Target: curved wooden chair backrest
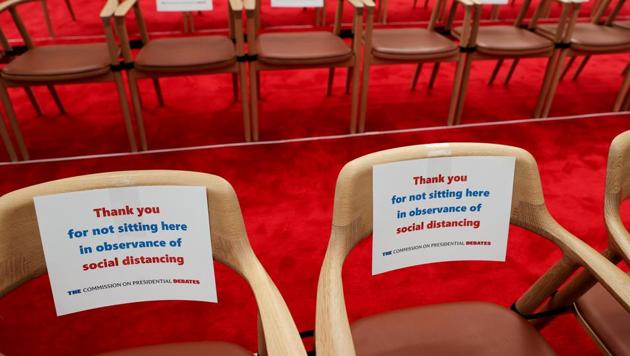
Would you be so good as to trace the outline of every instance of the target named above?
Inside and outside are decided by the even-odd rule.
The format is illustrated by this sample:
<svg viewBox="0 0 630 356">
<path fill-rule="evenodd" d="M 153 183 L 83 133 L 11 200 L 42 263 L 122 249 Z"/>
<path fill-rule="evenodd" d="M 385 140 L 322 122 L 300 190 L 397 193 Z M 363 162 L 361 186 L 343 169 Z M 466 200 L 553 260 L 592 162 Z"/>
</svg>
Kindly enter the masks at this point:
<svg viewBox="0 0 630 356">
<path fill-rule="evenodd" d="M 344 260 L 355 245 L 372 233 L 372 169 L 374 165 L 407 160 L 437 157 L 473 156 L 514 156 L 516 160 L 510 222 L 544 237 L 559 247 L 563 252 L 563 258 L 535 283 L 514 305 L 520 314 L 532 313 L 550 296 L 582 265 L 592 272 L 630 312 L 630 278 L 597 252 L 560 226 L 549 213 L 546 207 L 536 161 L 527 151 L 509 146 L 475 143 L 448 143 L 411 146 L 377 152 L 355 159 L 344 166 L 339 175 L 336 188 L 331 236 L 319 279 L 317 301 L 316 330 L 316 351 L 322 355 L 355 355 L 344 299 L 341 274 Z"/>
<path fill-rule="evenodd" d="M 178 185 L 205 186 L 207 190 L 208 211 L 213 251 L 213 257 L 231 268 L 243 277 L 251 287 L 257 303 L 264 336 L 264 343 L 270 355 L 303 355 L 305 351 L 296 327 L 280 294 L 254 253 L 249 243 L 236 194 L 231 185 L 221 177 L 202 173 L 182 171 L 126 171 L 81 176 L 53 181 L 21 189 L 0 197 L 0 297 L 27 281 L 46 273 L 46 268 L 33 200 L 35 196 L 77 191 L 118 187 L 164 185 Z"/>
<path fill-rule="evenodd" d="M 626 131 L 615 138 L 612 143 L 609 152 L 606 182 L 604 215 L 606 224 L 609 234 L 609 244 L 614 253 L 618 255 L 630 265 L 630 234 L 623 223 L 620 214 L 620 204 L 630 196 L 630 131 Z"/>
</svg>

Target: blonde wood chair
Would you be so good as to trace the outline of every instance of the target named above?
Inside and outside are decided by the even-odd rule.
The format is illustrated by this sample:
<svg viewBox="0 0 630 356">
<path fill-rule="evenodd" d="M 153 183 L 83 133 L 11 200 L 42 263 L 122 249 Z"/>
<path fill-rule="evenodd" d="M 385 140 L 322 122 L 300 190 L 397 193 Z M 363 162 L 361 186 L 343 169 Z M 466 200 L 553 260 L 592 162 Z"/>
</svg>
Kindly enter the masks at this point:
<svg viewBox="0 0 630 356">
<path fill-rule="evenodd" d="M 249 243 L 237 197 L 231 185 L 221 177 L 203 173 L 180 171 L 126 171 L 89 175 L 63 179 L 32 186 L 9 193 L 0 198 L 0 296 L 5 295 L 29 280 L 46 273 L 46 269 L 33 200 L 35 196 L 95 189 L 136 186 L 173 185 L 205 186 L 207 190 L 208 214 L 211 222 L 210 226 L 214 259 L 233 269 L 246 280 L 251 288 L 258 307 L 259 327 L 259 355 L 306 355 L 305 350 L 289 311 L 278 290 L 255 255 Z M 164 354 L 203 354 L 252 355 L 238 345 L 212 342 L 188 342 L 186 343 L 144 347 L 124 351 L 119 354 L 147 355 Z"/>
<path fill-rule="evenodd" d="M 95 82 L 113 82 L 118 92 L 118 97 L 129 142 L 132 151 L 137 151 L 137 147 L 121 75 L 120 71 L 116 69 L 119 63 L 118 58 L 119 46 L 115 43 L 111 24 L 111 20 L 117 5 L 117 0 L 108 0 L 100 13 L 100 17 L 103 22 L 106 42 L 102 43 L 36 46 L 28 32 L 18 12 L 18 6 L 33 0 L 8 0 L 0 4 L 0 12 L 9 11 L 28 49 L 25 53 L 16 58 L 3 68 L 0 74 L 0 100 L 4 106 L 19 150 L 23 159 L 28 160 L 29 155 L 16 119 L 16 115 L 8 94 L 7 87 L 28 87 L 42 85 L 47 86 L 63 114 L 64 110 L 53 85 Z"/>
<path fill-rule="evenodd" d="M 196 36 L 154 39 L 150 41 L 141 9 L 139 0 L 125 0 L 120 4 L 115 13 L 117 27 L 122 43 L 122 53 L 127 67 L 132 67 L 128 72 L 128 79 L 137 126 L 140 134 L 141 147 L 145 151 L 148 147 L 142 111 L 142 105 L 137 83 L 139 79 L 149 78 L 153 81 L 159 104 L 163 106 L 164 102 L 159 82 L 159 77 L 198 75 L 225 73 L 231 74 L 234 99 L 238 100 L 239 95 L 238 88 L 240 83 L 240 96 L 243 115 L 243 125 L 245 141 L 251 141 L 251 135 L 246 77 L 246 66 L 243 60 L 244 52 L 242 21 L 243 6 L 241 0 L 228 0 L 229 35 Z M 139 30 L 143 45 L 134 60 L 129 43 L 129 39 L 126 23 L 126 16 L 133 9 L 137 26 Z"/>
<path fill-rule="evenodd" d="M 462 27 L 452 29 L 452 34 L 460 40 L 460 45 L 463 49 L 456 73 L 454 95 L 460 100 L 452 105 L 448 119 L 449 124 L 459 124 L 461 120 L 470 68 L 473 60 L 497 60 L 514 59 L 515 61 L 527 58 L 549 58 L 539 95 L 534 117 L 539 117 L 552 85 L 552 78 L 555 74 L 562 53 L 555 44 L 563 45 L 570 38 L 579 10 L 579 3 L 574 3 L 570 0 L 557 0 L 562 6 L 562 13 L 553 35 L 548 38 L 534 33 L 522 26 L 531 1 L 525 0 L 513 26 L 480 26 L 479 21 L 482 5 L 475 0 L 457 0 L 451 9 L 447 27 L 452 28 L 453 19 L 458 2 L 464 5 L 465 11 L 464 23 Z M 553 0 L 544 0 L 538 6 L 528 26 L 529 29 L 533 29 L 541 16 L 547 2 Z"/>
<path fill-rule="evenodd" d="M 328 94 L 330 95 L 332 87 L 332 81 L 335 68 L 348 68 L 348 79 L 346 90 L 351 82 L 351 97 L 350 132 L 355 133 L 358 108 L 359 70 L 359 63 L 362 32 L 363 4 L 360 0 L 347 0 L 354 7 L 353 24 L 353 37 L 350 47 L 340 37 L 344 0 L 337 0 L 337 6 L 335 20 L 332 32 L 326 31 L 294 32 L 269 32 L 258 35 L 258 14 L 256 0 L 244 0 L 247 17 L 248 55 L 256 60 L 249 62 L 253 141 L 257 141 L 259 137 L 258 114 L 258 105 L 259 87 L 258 80 L 259 72 L 265 70 L 277 70 L 323 68 L 329 68 Z"/>
<path fill-rule="evenodd" d="M 544 103 L 537 112 L 537 117 L 547 117 L 551 109 L 558 84 L 564 71 L 563 65 L 565 57 L 585 56 L 584 64 L 592 55 L 623 53 L 630 51 L 630 31 L 612 24 L 621 8 L 618 4 L 623 4 L 623 0 L 619 1 L 617 5 L 608 16 L 604 17 L 604 13 L 610 6 L 613 0 L 603 0 L 589 23 L 576 23 L 570 34 L 565 37 L 565 46 L 559 50 L 559 58 L 557 67 L 551 81 L 549 92 Z M 557 30 L 557 26 L 552 24 L 539 25 L 535 23 L 530 25 L 536 32 L 551 39 Z M 619 99 L 615 106 L 616 111 L 621 105 Z M 569 66 L 570 62 L 564 65 Z"/>
<path fill-rule="evenodd" d="M 411 63 L 417 63 L 418 65 L 412 88 L 414 88 L 422 65 L 426 63 L 435 63 L 429 86 L 432 87 L 436 77 L 438 65 L 443 62 L 450 62 L 459 60 L 459 47 L 452 41 L 436 32 L 435 29 L 446 0 L 437 0 L 434 5 L 429 23 L 427 28 L 397 28 L 373 29 L 373 17 L 374 3 L 370 0 L 364 0 L 364 5 L 367 10 L 366 21 L 363 68 L 362 74 L 358 132 L 365 132 L 370 66 L 375 65 L 387 65 Z M 452 100 L 457 101 L 453 96 Z"/>
<path fill-rule="evenodd" d="M 575 314 L 600 348 L 603 354 L 610 355 L 630 355 L 630 314 L 591 274 L 588 270 L 584 270 L 568 283 L 566 287 L 550 300 L 545 309 L 552 309 L 559 305 L 565 305 L 575 300 L 574 306 Z M 608 247 L 602 254 L 612 262 L 616 264 L 623 260 L 630 265 L 630 235 L 621 218 L 620 209 L 621 204 L 630 196 L 630 131 L 626 131 L 615 138 L 611 145 L 608 158 L 604 207 L 604 219 L 608 233 L 609 241 Z"/>
<path fill-rule="evenodd" d="M 355 159 L 344 166 L 338 177 L 335 194 L 331 235 L 319 278 L 317 297 L 315 338 L 317 355 L 350 355 L 439 354 L 543 355 L 555 354 L 534 327 L 519 315 L 531 314 L 563 285 L 566 280 L 580 267 L 588 269 L 615 297 L 626 310 L 630 310 L 630 277 L 614 266 L 611 262 L 559 225 L 546 209 L 536 160 L 527 152 L 516 147 L 476 143 L 450 143 L 441 145 L 419 145 L 381 151 Z M 398 310 L 364 318 L 349 324 L 343 292 L 342 268 L 346 258 L 355 245 L 372 233 L 373 220 L 372 203 L 372 169 L 374 165 L 400 161 L 433 157 L 458 157 L 462 156 L 510 156 L 516 159 L 510 222 L 545 238 L 562 250 L 563 257 L 532 285 L 513 305 L 514 311 L 489 303 L 467 302 L 434 305 Z"/>
</svg>

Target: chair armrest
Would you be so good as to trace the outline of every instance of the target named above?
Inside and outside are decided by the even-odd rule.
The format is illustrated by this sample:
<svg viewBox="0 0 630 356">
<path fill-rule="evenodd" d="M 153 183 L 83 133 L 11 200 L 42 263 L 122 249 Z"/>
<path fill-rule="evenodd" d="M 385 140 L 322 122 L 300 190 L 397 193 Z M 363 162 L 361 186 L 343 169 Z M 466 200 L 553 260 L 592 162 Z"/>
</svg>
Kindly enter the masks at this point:
<svg viewBox="0 0 630 356">
<path fill-rule="evenodd" d="M 31 2 L 37 0 L 8 0 L 1 3 L 0 4 L 0 12 L 4 11 L 8 9 L 19 5 L 25 3 Z"/>
<path fill-rule="evenodd" d="M 366 7 L 370 8 L 374 8 L 376 6 L 373 0 L 363 0 L 363 5 Z"/>
<path fill-rule="evenodd" d="M 353 7 L 358 9 L 359 8 L 363 8 L 364 4 L 364 1 L 362 0 L 348 0 L 348 1 Z"/>
<path fill-rule="evenodd" d="M 118 6 L 115 11 L 115 16 L 118 17 L 125 17 L 133 6 L 137 3 L 137 0 L 126 0 L 121 3 Z"/>
<path fill-rule="evenodd" d="M 101 19 L 108 19 L 112 17 L 117 9 L 118 5 L 118 1 L 116 0 L 107 0 L 106 4 L 104 6 L 101 11 L 99 15 Z"/>
<path fill-rule="evenodd" d="M 256 9 L 256 1 L 254 0 L 243 0 L 243 5 L 246 11 L 255 11 Z"/>
<path fill-rule="evenodd" d="M 240 0 L 229 0 L 229 4 L 231 11 L 237 12 L 241 12 L 243 9 L 243 2 Z"/>
</svg>

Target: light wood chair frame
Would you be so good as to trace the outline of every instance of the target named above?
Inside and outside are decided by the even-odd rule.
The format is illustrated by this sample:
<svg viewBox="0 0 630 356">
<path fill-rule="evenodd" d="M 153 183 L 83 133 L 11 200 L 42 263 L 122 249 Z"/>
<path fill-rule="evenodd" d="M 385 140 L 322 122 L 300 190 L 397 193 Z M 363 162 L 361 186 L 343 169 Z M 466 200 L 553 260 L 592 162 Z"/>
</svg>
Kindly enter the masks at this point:
<svg viewBox="0 0 630 356">
<path fill-rule="evenodd" d="M 563 253 L 562 258 L 534 283 L 515 303 L 516 310 L 523 315 L 530 314 L 553 295 L 573 273 L 581 267 L 588 269 L 615 297 L 630 312 L 630 277 L 585 243 L 570 233 L 557 223 L 546 208 L 539 173 L 535 159 L 525 150 L 509 146 L 475 143 L 450 143 L 448 144 L 411 146 L 381 151 L 355 159 L 344 166 L 338 177 L 335 194 L 331 235 L 318 282 L 315 338 L 317 354 L 325 356 L 336 355 L 355 355 L 355 351 L 344 298 L 342 272 L 344 261 L 353 248 L 372 233 L 373 218 L 372 203 L 372 169 L 374 165 L 407 160 L 437 157 L 486 156 L 504 156 L 515 157 L 516 161 L 510 223 L 540 235 L 556 245 Z M 573 302 L 576 296 L 563 302 L 569 304 Z"/>
<path fill-rule="evenodd" d="M 116 24 L 122 47 L 122 52 L 124 60 L 128 67 L 128 82 L 142 149 L 147 151 L 148 145 L 142 111 L 142 105 L 141 98 L 137 83 L 138 80 L 148 78 L 152 79 L 160 107 L 165 104 L 159 82 L 160 77 L 203 75 L 232 73 L 232 81 L 234 100 L 237 101 L 239 97 L 239 86 L 243 120 L 244 136 L 246 142 L 251 141 L 250 115 L 249 111 L 246 75 L 246 65 L 241 59 L 245 55 L 243 29 L 240 25 L 242 21 L 243 6 L 241 0 L 228 0 L 228 25 L 229 37 L 234 41 L 237 61 L 232 65 L 196 71 L 144 72 L 132 66 L 133 60 L 126 23 L 126 17 L 132 8 L 143 45 L 149 42 L 149 36 L 140 5 L 140 0 L 123 0 L 115 11 Z"/>
<path fill-rule="evenodd" d="M 359 77 L 362 33 L 363 27 L 363 2 L 359 0 L 337 0 L 335 20 L 332 32 L 336 35 L 340 36 L 344 1 L 348 1 L 354 9 L 352 29 L 353 33 L 351 44 L 352 56 L 346 61 L 330 64 L 296 65 L 281 65 L 265 63 L 255 60 L 249 62 L 249 70 L 252 128 L 252 135 L 254 142 L 259 140 L 258 100 L 259 94 L 259 72 L 264 71 L 321 68 L 329 68 L 328 93 L 330 95 L 335 68 L 348 68 L 348 80 L 346 84 L 346 93 L 351 82 L 351 99 L 350 132 L 355 134 L 359 99 Z M 248 55 L 254 59 L 258 52 L 256 46 L 257 30 L 259 26 L 259 13 L 256 0 L 243 0 L 247 16 Z"/>
<path fill-rule="evenodd" d="M 482 5 L 476 0 L 456 0 L 450 11 L 447 28 L 452 28 L 453 19 L 456 12 L 456 7 L 459 2 L 464 6 L 465 12 L 463 32 L 460 37 L 460 46 L 466 50 L 462 51 L 456 72 L 454 91 L 453 95 L 458 98 L 458 102 L 451 101 L 452 106 L 449 112 L 448 125 L 461 124 L 461 117 L 466 96 L 466 91 L 470 69 L 473 60 L 498 60 L 510 58 L 517 60 L 528 58 L 549 58 L 538 99 L 534 117 L 538 117 L 551 89 L 553 80 L 562 52 L 555 47 L 543 53 L 519 55 L 514 56 L 482 54 L 476 50 L 476 42 Z M 544 0 L 537 8 L 528 27 L 533 28 L 542 14 L 545 1 L 558 1 L 563 7 L 554 41 L 555 44 L 564 44 L 571 36 L 579 11 L 580 4 L 569 0 Z M 514 23 L 515 28 L 522 26 L 525 16 L 532 0 L 525 0 L 519 13 Z"/>
<path fill-rule="evenodd" d="M 53 27 L 48 8 L 46 0 L 40 0 L 41 5 L 44 18 L 47 28 L 48 32 L 51 37 L 56 37 L 56 35 Z M 73 21 L 76 21 L 76 16 L 70 0 L 64 0 L 66 6 L 71 17 Z"/>
<path fill-rule="evenodd" d="M 369 79 L 370 67 L 373 65 L 384 65 L 418 63 L 412 86 L 414 88 L 424 63 L 434 63 L 434 67 L 429 86 L 432 87 L 439 69 L 439 64 L 446 62 L 457 62 L 460 58 L 460 54 L 457 53 L 451 56 L 437 59 L 413 60 L 388 59 L 376 57 L 372 52 L 373 44 L 373 14 L 375 6 L 373 0 L 363 0 L 367 13 L 366 15 L 365 42 L 363 46 L 364 50 L 362 73 L 358 126 L 358 132 L 364 132 L 367 113 L 367 104 L 369 85 Z M 446 0 L 437 0 L 433 8 L 427 30 L 434 31 L 445 6 Z M 452 97 L 451 101 L 457 101 L 457 98 Z"/>
<path fill-rule="evenodd" d="M 75 78 L 71 76 L 51 82 L 33 81 L 18 81 L 0 78 L 0 100 L 3 104 L 20 153 L 24 160 L 30 159 L 22 134 L 17 122 L 16 115 L 9 97 L 7 89 L 11 87 L 47 86 L 61 112 L 66 112 L 53 86 L 55 84 L 68 84 L 102 82 L 113 82 L 116 87 L 128 139 L 133 152 L 137 152 L 137 146 L 122 78 L 120 71 L 111 69 L 104 74 L 93 77 L 83 78 Z M 107 0 L 100 14 L 110 55 L 112 68 L 119 64 L 118 54 L 119 46 L 115 41 L 111 21 L 118 4 L 117 0 Z M 0 4 L 0 12 L 9 11 L 23 39 L 26 46 L 29 50 L 36 47 L 17 10 L 17 6 L 34 0 L 8 0 Z"/>
<path fill-rule="evenodd" d="M 231 268 L 247 281 L 253 292 L 258 308 L 258 331 L 259 355 L 306 355 L 305 350 L 289 311 L 279 291 L 254 253 L 249 243 L 237 196 L 231 185 L 224 179 L 218 176 L 196 172 L 164 170 L 160 171 L 129 171 L 105 173 L 68 178 L 45 183 L 17 190 L 0 197 L 0 298 L 26 282 L 47 272 L 33 200 L 35 196 L 97 189 L 138 186 L 171 185 L 205 186 L 207 191 L 208 212 L 214 259 Z"/>
<path fill-rule="evenodd" d="M 612 143 L 608 154 L 604 208 L 604 220 L 608 234 L 608 246 L 601 254 L 615 265 L 623 261 L 630 266 L 630 234 L 623 223 L 620 214 L 620 207 L 622 202 L 630 197 L 630 148 L 630 131 L 626 131 L 615 138 Z M 588 269 L 584 269 L 576 274 L 561 290 L 550 298 L 541 310 L 546 311 L 573 304 L 576 312 L 576 317 L 580 321 L 604 354 L 610 354 L 609 350 L 579 313 L 575 301 L 594 286 L 598 281 Z M 550 319 L 540 319 L 535 323 L 539 328 L 549 323 Z"/>
</svg>

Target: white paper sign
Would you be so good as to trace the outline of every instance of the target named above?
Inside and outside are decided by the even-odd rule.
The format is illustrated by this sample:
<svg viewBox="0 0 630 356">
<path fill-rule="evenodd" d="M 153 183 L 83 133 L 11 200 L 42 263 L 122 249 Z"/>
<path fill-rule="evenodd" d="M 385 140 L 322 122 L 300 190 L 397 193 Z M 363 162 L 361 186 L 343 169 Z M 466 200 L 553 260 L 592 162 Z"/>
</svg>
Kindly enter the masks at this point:
<svg viewBox="0 0 630 356">
<path fill-rule="evenodd" d="M 274 7 L 284 8 L 299 7 L 303 8 L 304 7 L 323 7 L 324 5 L 323 0 L 271 0 L 271 6 Z"/>
<path fill-rule="evenodd" d="M 478 0 L 476 1 L 480 4 L 487 5 L 485 4 L 494 5 L 506 5 L 508 4 L 508 0 Z"/>
<path fill-rule="evenodd" d="M 209 11 L 213 9 L 213 4 L 212 0 L 157 0 L 157 11 L 162 12 L 178 12 L 201 11 Z"/>
<path fill-rule="evenodd" d="M 57 314 L 62 315 L 105 306 L 143 301 L 166 300 L 187 300 L 217 302 L 206 194 L 206 188 L 194 186 L 143 186 L 82 191 L 35 197 L 34 202 Z"/>
<path fill-rule="evenodd" d="M 505 261 L 510 214 L 515 161 L 515 157 L 446 157 L 404 161 L 373 166 L 373 254 L 372 273 L 377 274 L 406 267 L 436 262 L 470 260 Z"/>
</svg>

